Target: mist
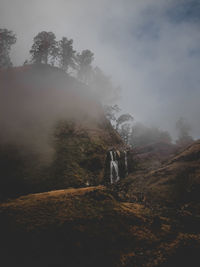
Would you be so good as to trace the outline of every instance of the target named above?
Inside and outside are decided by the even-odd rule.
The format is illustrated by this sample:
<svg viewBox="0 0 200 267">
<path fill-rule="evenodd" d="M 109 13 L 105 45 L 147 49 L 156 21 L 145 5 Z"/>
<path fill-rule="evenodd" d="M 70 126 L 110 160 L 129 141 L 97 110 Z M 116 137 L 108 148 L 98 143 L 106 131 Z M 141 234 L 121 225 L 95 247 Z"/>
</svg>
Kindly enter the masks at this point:
<svg viewBox="0 0 200 267">
<path fill-rule="evenodd" d="M 29 66 L 2 71 L 0 74 L 1 79 L 0 90 L 0 145 L 17 145 L 19 150 L 28 152 L 38 156 L 43 163 L 49 163 L 52 159 L 54 154 L 55 132 L 58 123 L 64 121 L 70 121 L 77 122 L 78 126 L 90 127 L 91 123 L 101 120 L 102 112 L 100 104 L 87 86 L 70 77 L 63 71 L 57 68 L 39 65 Z"/>
<path fill-rule="evenodd" d="M 188 120 L 192 128 L 192 134 L 195 139 L 200 137 L 199 99 L 200 95 L 199 83 L 200 71 L 199 65 L 200 49 L 200 37 L 199 33 L 200 17 L 200 5 L 198 0 L 160 0 L 125 1 L 115 0 L 104 1 L 91 0 L 79 1 L 48 0 L 39 1 L 19 0 L 15 2 L 8 0 L 0 0 L 0 22 L 1 28 L 7 28 L 14 31 L 17 35 L 18 40 L 12 51 L 12 60 L 15 65 L 22 65 L 25 60 L 30 58 L 29 53 L 33 38 L 39 31 L 45 30 L 54 32 L 59 40 L 63 35 L 73 39 L 76 50 L 90 49 L 95 55 L 94 65 L 97 65 L 112 77 L 114 83 L 122 88 L 119 103 L 123 110 L 132 114 L 136 121 L 140 121 L 149 126 L 153 125 L 168 131 L 176 138 L 175 125 L 176 121 L 182 116 Z"/>
</svg>

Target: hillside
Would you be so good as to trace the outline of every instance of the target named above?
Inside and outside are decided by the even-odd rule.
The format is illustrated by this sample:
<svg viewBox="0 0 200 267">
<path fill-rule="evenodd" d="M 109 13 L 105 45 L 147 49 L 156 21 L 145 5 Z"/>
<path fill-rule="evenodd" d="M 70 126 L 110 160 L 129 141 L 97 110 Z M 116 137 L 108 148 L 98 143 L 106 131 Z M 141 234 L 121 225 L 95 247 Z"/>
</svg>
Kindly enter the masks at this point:
<svg viewBox="0 0 200 267">
<path fill-rule="evenodd" d="M 199 253 L 200 238 L 198 233 L 189 233 L 176 228 L 172 219 L 164 216 L 159 217 L 148 208 L 136 203 L 118 202 L 114 197 L 109 190 L 100 186 L 87 188 L 62 190 L 24 196 L 0 205 L 0 212 L 1 256 L 0 260 L 1 266 L 7 267 L 14 266 L 36 266 L 40 267 L 55 266 L 85 267 L 100 266 L 119 267 L 124 266 L 147 267 L 187 267 L 190 263 L 194 267 L 198 267 L 200 262 Z"/>
<path fill-rule="evenodd" d="M 123 143 L 119 136 L 113 129 L 109 121 L 105 118 L 103 110 L 101 105 L 95 97 L 91 89 L 66 73 L 58 68 L 45 65 L 25 65 L 27 66 L 8 69 L 0 71 L 0 128 L 2 129 L 0 133 L 0 199 L 35 192 L 43 192 L 49 190 L 70 187 L 79 187 L 88 184 L 98 184 L 102 181 L 105 159 L 107 150 L 112 147 L 122 147 Z"/>
<path fill-rule="evenodd" d="M 193 206 L 199 205 L 200 201 L 200 141 L 196 141 L 191 145 L 166 162 L 160 167 L 154 170 L 147 172 L 141 172 L 134 174 L 130 175 L 121 185 L 121 189 L 130 199 L 131 197 L 134 199 L 136 195 L 142 194 L 144 199 L 150 203 L 163 204 L 178 206 L 194 202 L 195 203 Z"/>
<path fill-rule="evenodd" d="M 94 267 L 189 267 L 200 267 L 200 141 L 195 142 L 180 152 L 175 145 L 161 142 L 131 150 L 127 149 L 119 136 L 104 115 L 103 109 L 90 88 L 81 83 L 58 68 L 42 65 L 29 65 L 22 67 L 0 71 L 0 162 L 0 244 L 1 248 L 0 265 L 6 267 L 16 266 L 25 267 Z M 110 179 L 117 182 L 111 185 Z"/>
<path fill-rule="evenodd" d="M 155 143 L 147 144 L 149 145 L 135 147 L 133 150 L 133 155 L 134 153 L 136 160 L 137 158 L 137 169 L 147 171 L 152 170 L 161 166 L 164 162 L 170 158 L 172 158 L 178 151 L 179 147 L 174 144 L 166 142 L 153 142 Z"/>
</svg>

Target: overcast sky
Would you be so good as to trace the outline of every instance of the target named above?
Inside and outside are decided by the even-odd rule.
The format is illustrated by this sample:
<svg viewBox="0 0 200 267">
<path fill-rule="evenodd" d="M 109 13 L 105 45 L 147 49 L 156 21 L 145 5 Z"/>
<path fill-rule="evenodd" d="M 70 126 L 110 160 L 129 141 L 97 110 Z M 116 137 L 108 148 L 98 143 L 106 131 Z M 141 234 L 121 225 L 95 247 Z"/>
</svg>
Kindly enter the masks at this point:
<svg viewBox="0 0 200 267">
<path fill-rule="evenodd" d="M 0 0 L 0 27 L 12 30 L 17 34 L 18 40 L 12 51 L 12 60 L 15 65 L 21 65 L 28 57 L 33 38 L 40 30 L 53 31 L 59 40 L 64 35 L 74 40 L 74 46 L 77 51 L 89 49 L 95 53 L 95 64 L 102 68 L 107 74 L 111 75 L 115 84 L 119 84 L 122 88 L 120 104 L 124 111 L 130 112 L 134 116 L 136 121 L 141 121 L 145 123 L 156 125 L 165 130 L 169 130 L 174 135 L 174 126 L 177 119 L 182 116 L 189 120 L 193 128 L 192 136 L 200 138 L 200 50 L 200 0 L 195 0 L 64 0 Z"/>
</svg>

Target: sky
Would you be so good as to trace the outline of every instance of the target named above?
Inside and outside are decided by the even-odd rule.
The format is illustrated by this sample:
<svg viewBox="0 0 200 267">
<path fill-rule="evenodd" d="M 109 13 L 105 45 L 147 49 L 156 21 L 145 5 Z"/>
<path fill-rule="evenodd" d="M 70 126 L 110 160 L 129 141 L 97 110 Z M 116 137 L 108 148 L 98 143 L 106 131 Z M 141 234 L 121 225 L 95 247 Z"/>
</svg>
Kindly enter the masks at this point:
<svg viewBox="0 0 200 267">
<path fill-rule="evenodd" d="M 104 72 L 112 77 L 113 83 L 121 87 L 121 96 L 119 103 L 124 112 L 130 112 L 136 120 L 149 125 L 157 126 L 164 130 L 168 130 L 176 138 L 175 123 L 181 116 L 186 118 L 191 125 L 193 138 L 200 138 L 200 86 L 200 0 L 89 0 L 0 0 L 0 27 L 9 29 L 16 33 L 18 41 L 13 48 L 11 54 L 14 65 L 21 65 L 26 59 L 30 58 L 29 53 L 34 37 L 39 31 L 53 31 L 59 40 L 63 36 L 74 39 L 74 48 L 78 51 L 89 49 L 96 55 L 94 65 L 99 66 Z"/>
</svg>

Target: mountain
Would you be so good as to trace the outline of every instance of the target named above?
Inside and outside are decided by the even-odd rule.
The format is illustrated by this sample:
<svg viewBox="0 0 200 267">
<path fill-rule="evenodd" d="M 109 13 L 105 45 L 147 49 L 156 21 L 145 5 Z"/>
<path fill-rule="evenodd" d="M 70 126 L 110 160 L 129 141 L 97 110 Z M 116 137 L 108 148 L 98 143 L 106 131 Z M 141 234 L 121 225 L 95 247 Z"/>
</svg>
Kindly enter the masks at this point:
<svg viewBox="0 0 200 267">
<path fill-rule="evenodd" d="M 165 143 L 156 143 L 129 151 L 104 115 L 103 109 L 91 89 L 58 68 L 44 65 L 28 65 L 26 66 L 0 71 L 0 214 L 0 265 L 6 267 L 14 266 L 61 267 L 67 266 L 74 267 L 106 266 L 111 267 L 177 267 L 200 266 L 200 142 L 196 141 L 182 151 L 174 145 Z M 115 183 L 110 185 L 111 177 Z"/>
<path fill-rule="evenodd" d="M 0 71 L 0 171 L 0 198 L 3 199 L 10 197 L 33 192 L 43 192 L 49 190 L 70 187 L 79 187 L 88 184 L 98 184 L 102 181 L 106 154 L 108 149 L 114 147 L 123 147 L 123 142 L 104 115 L 103 109 L 93 91 L 75 78 L 70 76 L 58 68 L 41 64 L 43 65 L 27 65 L 23 67 L 18 67 Z"/>
</svg>

